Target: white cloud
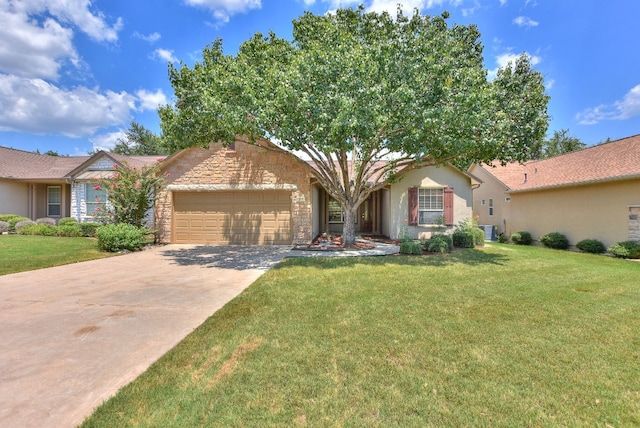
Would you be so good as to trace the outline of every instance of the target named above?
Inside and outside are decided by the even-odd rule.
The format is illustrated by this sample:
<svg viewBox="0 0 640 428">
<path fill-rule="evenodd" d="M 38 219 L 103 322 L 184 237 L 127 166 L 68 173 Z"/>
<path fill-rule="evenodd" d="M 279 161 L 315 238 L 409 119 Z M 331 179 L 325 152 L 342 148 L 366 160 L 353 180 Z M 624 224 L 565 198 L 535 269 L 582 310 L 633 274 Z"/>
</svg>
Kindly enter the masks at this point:
<svg viewBox="0 0 640 428">
<path fill-rule="evenodd" d="M 251 10 L 261 8 L 261 0 L 185 0 L 185 3 L 191 6 L 203 7 L 210 10 L 217 21 L 221 23 L 225 23 L 229 21 L 230 17 L 239 13 L 245 13 Z"/>
<path fill-rule="evenodd" d="M 97 41 L 116 41 L 118 32 L 123 25 L 120 18 L 110 27 L 100 13 L 94 13 L 89 10 L 91 4 L 89 0 L 29 0 L 31 1 L 0 2 L 0 71 L 24 77 L 57 80 L 60 75 L 60 70 L 67 62 L 80 69 L 83 64 L 73 44 L 74 28 L 79 29 Z M 43 16 L 48 11 L 48 17 L 39 20 L 35 18 Z"/>
<path fill-rule="evenodd" d="M 102 134 L 95 135 L 89 139 L 93 146 L 93 150 L 96 151 L 102 150 L 107 151 L 111 151 L 115 146 L 118 142 L 118 140 L 126 140 L 126 134 L 124 130 L 120 130 L 114 132 Z"/>
<path fill-rule="evenodd" d="M 142 34 L 137 31 L 133 33 L 133 37 L 146 41 L 150 43 L 153 43 L 157 41 L 161 38 L 161 36 L 158 32 L 154 32 L 148 35 Z"/>
<path fill-rule="evenodd" d="M 545 89 L 548 90 L 553 89 L 551 88 L 555 85 L 555 81 L 554 79 L 550 79 L 545 81 Z"/>
<path fill-rule="evenodd" d="M 524 16 L 518 16 L 512 21 L 517 25 L 523 27 L 534 27 L 539 25 L 539 22 L 535 21 L 528 17 Z"/>
<path fill-rule="evenodd" d="M 634 87 L 620 100 L 616 101 L 611 105 L 602 104 L 596 107 L 586 109 L 582 112 L 576 115 L 576 119 L 583 125 L 592 125 L 604 120 L 625 120 L 633 117 L 640 116 L 640 84 Z"/>
<path fill-rule="evenodd" d="M 101 128 L 126 124 L 130 119 L 132 111 L 149 108 L 149 96 L 137 97 L 126 92 L 101 91 L 97 88 L 78 87 L 71 89 L 62 89 L 40 79 L 28 79 L 0 74 L 0 103 L 3 107 L 0 111 L 0 130 L 26 132 L 37 134 L 60 134 L 72 137 L 88 136 Z M 145 91 L 139 91 L 143 96 Z M 135 105 L 140 101 L 140 106 Z"/>
<path fill-rule="evenodd" d="M 503 6 L 507 4 L 507 0 L 499 0 L 502 7 Z"/>
<path fill-rule="evenodd" d="M 174 51 L 160 48 L 157 48 L 153 53 L 152 57 L 154 58 L 158 58 L 164 61 L 169 62 L 179 62 L 179 61 L 173 54 Z"/>
<path fill-rule="evenodd" d="M 145 110 L 156 110 L 160 106 L 168 104 L 167 97 L 160 88 L 154 92 L 150 92 L 143 89 L 136 91 L 136 95 L 140 104 L 140 109 Z"/>
</svg>

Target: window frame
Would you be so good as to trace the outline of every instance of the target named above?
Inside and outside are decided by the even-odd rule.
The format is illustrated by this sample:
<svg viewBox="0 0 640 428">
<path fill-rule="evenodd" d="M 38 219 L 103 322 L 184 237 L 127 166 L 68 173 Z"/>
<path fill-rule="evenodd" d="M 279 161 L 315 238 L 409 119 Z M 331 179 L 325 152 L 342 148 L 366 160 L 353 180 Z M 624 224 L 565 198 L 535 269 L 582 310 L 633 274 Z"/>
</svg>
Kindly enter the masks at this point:
<svg viewBox="0 0 640 428">
<path fill-rule="evenodd" d="M 59 185 L 55 186 L 47 186 L 47 217 L 61 217 L 62 213 L 62 186 Z M 56 189 L 58 190 L 58 202 L 51 202 L 51 190 Z M 58 206 L 58 214 L 52 214 L 51 212 L 51 206 Z"/>
<path fill-rule="evenodd" d="M 489 198 L 488 210 L 488 214 L 491 218 L 494 214 L 494 202 L 493 198 Z"/>
<path fill-rule="evenodd" d="M 445 188 L 441 187 L 419 187 L 417 190 L 418 218 L 418 226 L 428 226 L 436 224 L 433 219 L 438 217 L 432 217 L 429 223 L 422 222 L 423 217 L 420 213 L 441 213 L 439 214 L 444 220 L 445 203 L 444 198 Z M 426 197 L 430 198 L 428 204 L 423 204 L 421 201 Z M 433 208 L 433 199 L 435 196 L 435 208 Z M 434 195 L 431 192 L 438 191 L 438 194 Z M 425 209 L 424 205 L 430 205 Z M 428 191 L 428 195 L 423 194 Z"/>
</svg>

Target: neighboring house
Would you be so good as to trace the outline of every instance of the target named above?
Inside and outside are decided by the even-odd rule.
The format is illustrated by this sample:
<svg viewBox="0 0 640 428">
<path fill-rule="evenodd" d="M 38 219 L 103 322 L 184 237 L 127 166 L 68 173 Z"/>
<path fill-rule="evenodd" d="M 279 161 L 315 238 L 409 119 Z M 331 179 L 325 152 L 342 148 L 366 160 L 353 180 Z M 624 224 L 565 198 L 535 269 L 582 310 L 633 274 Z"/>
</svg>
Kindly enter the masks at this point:
<svg viewBox="0 0 640 428">
<path fill-rule="evenodd" d="M 503 166 L 471 165 L 469 172 L 484 182 L 474 191 L 473 202 L 474 215 L 479 215 L 479 223 L 498 226 L 499 231 L 508 236 L 517 231 L 529 231 L 536 241 L 546 233 L 559 232 L 567 236 L 572 246 L 584 239 L 598 239 L 608 246 L 620 241 L 631 239 L 640 241 L 640 228 L 638 224 L 640 213 L 640 134 L 547 159 L 527 162 L 523 164 L 513 163 Z"/>
<path fill-rule="evenodd" d="M 169 174 L 166 188 L 159 196 L 156 208 L 156 227 L 161 242 L 171 243 L 248 244 L 306 244 L 323 232 L 338 233 L 342 231 L 343 217 L 340 205 L 330 197 L 313 176 L 310 165 L 262 139 L 256 146 L 239 140 L 233 145 L 225 148 L 221 143 L 211 144 L 209 149 L 195 148 L 186 149 L 171 156 L 163 162 L 163 171 Z M 447 229 L 472 216 L 472 186 L 480 184 L 473 176 L 450 166 L 426 167 L 407 172 L 400 181 L 373 193 L 358 209 L 356 233 L 382 235 L 397 239 L 406 231 L 412 238 L 427 237 L 439 230 L 440 218 L 445 219 Z"/>
<path fill-rule="evenodd" d="M 114 165 L 139 167 L 157 162 L 157 157 L 139 156 L 123 156 L 101 151 L 92 156 L 68 157 L 50 156 L 8 148 L 0 147 L 0 214 L 18 214 L 34 220 L 45 217 L 57 219 L 65 217 L 72 217 L 82 222 L 94 220 L 96 206 L 104 206 L 106 199 L 104 191 L 93 188 L 99 179 L 109 177 L 114 172 Z"/>
</svg>

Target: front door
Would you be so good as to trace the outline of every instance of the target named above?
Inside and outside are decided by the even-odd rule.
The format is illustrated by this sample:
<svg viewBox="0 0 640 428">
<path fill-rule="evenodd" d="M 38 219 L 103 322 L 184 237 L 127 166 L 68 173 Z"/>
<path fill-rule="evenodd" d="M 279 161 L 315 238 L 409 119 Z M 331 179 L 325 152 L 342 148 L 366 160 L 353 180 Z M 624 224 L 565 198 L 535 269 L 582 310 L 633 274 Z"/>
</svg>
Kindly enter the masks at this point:
<svg viewBox="0 0 640 428">
<path fill-rule="evenodd" d="M 360 209 L 361 211 L 361 232 L 368 233 L 372 233 L 372 199 L 370 195 L 361 205 Z"/>
</svg>

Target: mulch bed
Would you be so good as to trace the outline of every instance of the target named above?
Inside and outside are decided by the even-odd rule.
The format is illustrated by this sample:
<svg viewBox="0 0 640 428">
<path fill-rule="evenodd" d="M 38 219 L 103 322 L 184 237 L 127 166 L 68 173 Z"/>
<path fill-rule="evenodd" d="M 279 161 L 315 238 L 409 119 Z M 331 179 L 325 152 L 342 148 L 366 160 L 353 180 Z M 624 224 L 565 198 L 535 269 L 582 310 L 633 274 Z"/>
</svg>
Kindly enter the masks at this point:
<svg viewBox="0 0 640 428">
<path fill-rule="evenodd" d="M 374 242 L 368 238 L 362 237 L 372 242 L 367 242 L 357 241 L 351 245 L 342 245 L 342 236 L 336 235 L 337 236 L 332 236 L 330 240 L 325 239 L 320 236 L 313 240 L 312 244 L 304 245 L 298 245 L 294 246 L 294 250 L 323 251 L 332 251 L 355 250 L 363 250 L 377 248 Z"/>
</svg>

